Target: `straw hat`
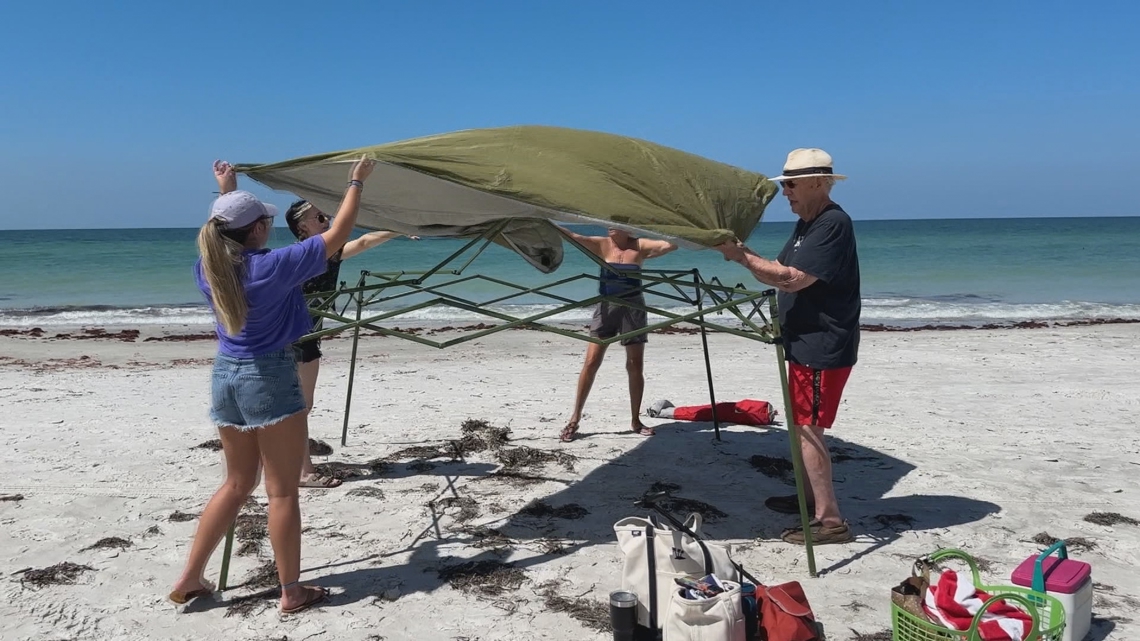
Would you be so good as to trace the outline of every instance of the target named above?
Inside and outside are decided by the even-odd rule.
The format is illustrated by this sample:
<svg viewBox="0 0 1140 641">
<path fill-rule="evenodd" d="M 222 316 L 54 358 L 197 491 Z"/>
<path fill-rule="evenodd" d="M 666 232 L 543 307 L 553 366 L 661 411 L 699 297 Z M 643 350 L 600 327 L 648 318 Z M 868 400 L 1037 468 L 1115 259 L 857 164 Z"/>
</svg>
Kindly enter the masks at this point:
<svg viewBox="0 0 1140 641">
<path fill-rule="evenodd" d="M 847 176 L 834 173 L 832 157 L 826 152 L 820 149 L 812 148 L 799 148 L 789 153 L 782 175 L 769 179 L 773 181 L 780 181 L 811 177 L 829 177 L 839 180 L 845 179 Z"/>
</svg>

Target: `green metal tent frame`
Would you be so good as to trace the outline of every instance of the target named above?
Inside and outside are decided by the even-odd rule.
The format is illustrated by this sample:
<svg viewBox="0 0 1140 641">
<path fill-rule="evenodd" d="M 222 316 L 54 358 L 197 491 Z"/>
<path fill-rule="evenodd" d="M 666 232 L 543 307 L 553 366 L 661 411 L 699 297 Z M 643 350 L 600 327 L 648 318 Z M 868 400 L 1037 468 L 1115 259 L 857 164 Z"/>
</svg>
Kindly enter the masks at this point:
<svg viewBox="0 0 1140 641">
<path fill-rule="evenodd" d="M 340 445 L 346 445 L 358 348 L 362 329 L 440 349 L 483 338 L 494 333 L 521 328 L 544 331 L 602 346 L 683 323 L 699 326 L 710 400 L 715 407 L 715 393 L 707 339 L 708 331 L 720 332 L 775 346 L 787 421 L 792 417 L 787 368 L 778 318 L 775 290 L 753 291 L 742 286 L 726 287 L 716 277 L 706 281 L 697 269 L 681 270 L 643 269 L 636 273 L 642 281 L 639 292 L 694 306 L 697 310 L 683 314 L 642 304 L 628 298 L 600 295 L 578 301 L 549 291 L 576 281 L 602 279 L 599 275 L 579 274 L 536 287 L 527 287 L 481 274 L 463 275 L 464 270 L 489 246 L 508 221 L 503 221 L 469 242 L 428 271 L 362 272 L 356 285 L 348 288 L 343 281 L 339 290 L 310 294 L 312 313 L 341 324 L 317 330 L 301 338 L 301 342 L 352 330 L 352 348 Z M 590 307 L 603 301 L 645 311 L 665 318 L 640 329 L 605 339 L 542 323 L 547 319 L 565 312 Z M 405 331 L 376 324 L 411 312 L 438 306 L 450 307 L 485 316 L 501 323 L 464 334 L 448 340 L 437 341 Z M 804 489 L 801 445 L 790 424 L 788 433 L 810 577 L 817 577 L 814 550 Z M 489 308 L 525 296 L 539 296 L 558 305 L 554 308 L 521 318 Z M 512 291 L 506 295 L 477 303 L 445 290 L 472 281 L 491 282 Z M 233 525 L 226 537 L 218 589 L 225 590 L 234 536 Z M 565 240 L 605 270 L 615 270 L 568 235 Z M 708 315 L 728 313 L 744 327 L 733 327 L 708 320 Z M 397 308 L 366 316 L 366 308 L 395 303 Z M 426 294 L 433 297 L 417 303 L 406 304 L 407 297 Z M 715 438 L 720 441 L 720 423 L 713 413 Z M 338 313 L 334 304 L 342 294 L 348 298 Z M 454 278 L 428 285 L 429 278 L 446 276 Z M 471 254 L 461 266 L 447 269 L 467 254 Z M 355 308 L 353 317 L 345 316 L 351 306 Z"/>
</svg>

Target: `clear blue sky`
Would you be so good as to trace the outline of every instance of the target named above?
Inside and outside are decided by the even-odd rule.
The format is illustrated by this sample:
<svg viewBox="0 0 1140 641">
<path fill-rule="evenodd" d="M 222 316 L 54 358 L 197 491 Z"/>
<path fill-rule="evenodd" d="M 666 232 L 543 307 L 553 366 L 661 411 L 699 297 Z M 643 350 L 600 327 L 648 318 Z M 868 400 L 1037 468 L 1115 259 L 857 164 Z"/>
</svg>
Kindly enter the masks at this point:
<svg viewBox="0 0 1140 641">
<path fill-rule="evenodd" d="M 816 145 L 833 153 L 838 170 L 852 177 L 833 194 L 857 219 L 947 217 L 1138 215 L 1135 187 L 1140 166 L 1140 3 L 978 2 L 664 2 L 174 2 L 139 2 L 5 2 L 0 9 L 0 228 L 195 227 L 204 219 L 213 189 L 210 161 L 265 162 L 461 129 L 519 124 L 545 124 L 609 131 L 648 139 L 768 174 L 778 171 L 789 149 Z M 792 217 L 781 197 L 768 212 L 772 221 Z M 280 205 L 290 197 L 254 189 Z"/>
</svg>

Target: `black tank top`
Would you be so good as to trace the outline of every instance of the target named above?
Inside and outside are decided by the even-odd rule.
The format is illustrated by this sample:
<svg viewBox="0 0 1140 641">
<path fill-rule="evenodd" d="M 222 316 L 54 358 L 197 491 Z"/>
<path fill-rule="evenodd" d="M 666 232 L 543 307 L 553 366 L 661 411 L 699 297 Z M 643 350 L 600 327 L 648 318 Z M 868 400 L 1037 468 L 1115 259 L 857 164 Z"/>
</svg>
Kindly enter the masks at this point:
<svg viewBox="0 0 1140 641">
<path fill-rule="evenodd" d="M 633 296 L 640 294 L 641 280 L 638 276 L 627 274 L 615 273 L 609 269 L 601 268 L 600 272 L 599 291 L 600 295 Z M 606 263 L 612 268 L 620 272 L 636 272 L 641 269 L 640 265 L 621 263 Z"/>
</svg>

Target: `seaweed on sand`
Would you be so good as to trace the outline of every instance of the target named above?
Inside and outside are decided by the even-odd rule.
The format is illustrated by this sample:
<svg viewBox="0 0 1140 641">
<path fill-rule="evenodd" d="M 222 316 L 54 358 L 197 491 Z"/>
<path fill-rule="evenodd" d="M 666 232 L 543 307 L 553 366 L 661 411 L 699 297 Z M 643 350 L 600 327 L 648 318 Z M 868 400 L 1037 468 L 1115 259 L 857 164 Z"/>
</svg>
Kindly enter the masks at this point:
<svg viewBox="0 0 1140 641">
<path fill-rule="evenodd" d="M 131 541 L 120 537 L 108 537 L 99 540 L 90 546 L 79 551 L 81 552 L 91 550 L 116 549 L 124 550 L 134 544 Z"/>
<path fill-rule="evenodd" d="M 483 560 L 479 561 L 471 561 L 444 566 L 438 570 L 438 577 L 458 590 L 489 596 L 498 596 L 506 592 L 517 590 L 527 579 L 524 571 L 510 564 L 494 560 Z"/>
<path fill-rule="evenodd" d="M 556 508 L 540 499 L 533 501 L 519 511 L 518 515 L 542 518 L 558 518 L 572 520 L 581 519 L 590 513 L 587 509 L 577 504 L 572 503 L 563 505 Z"/>
<path fill-rule="evenodd" d="M 513 448 L 505 448 L 498 451 L 497 458 L 506 470 L 514 470 L 540 467 L 548 463 L 555 462 L 559 463 L 568 471 L 573 471 L 577 457 L 562 451 L 551 451 L 538 449 L 525 446 L 520 446 Z"/>
<path fill-rule="evenodd" d="M 21 585 L 30 585 L 35 588 L 39 588 L 54 585 L 65 585 L 74 584 L 76 579 L 85 572 L 94 571 L 93 567 L 67 562 L 63 562 L 55 565 L 40 569 L 30 569 L 24 572 L 21 581 Z"/>
<path fill-rule="evenodd" d="M 584 626 L 602 633 L 608 632 L 612 630 L 609 608 L 604 603 L 594 600 L 575 597 L 568 597 L 558 594 L 555 590 L 556 582 L 552 581 L 539 586 L 535 593 L 543 598 L 543 603 L 549 611 L 567 614 Z"/>
</svg>

